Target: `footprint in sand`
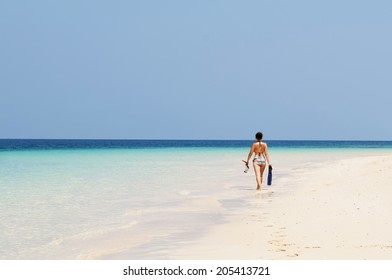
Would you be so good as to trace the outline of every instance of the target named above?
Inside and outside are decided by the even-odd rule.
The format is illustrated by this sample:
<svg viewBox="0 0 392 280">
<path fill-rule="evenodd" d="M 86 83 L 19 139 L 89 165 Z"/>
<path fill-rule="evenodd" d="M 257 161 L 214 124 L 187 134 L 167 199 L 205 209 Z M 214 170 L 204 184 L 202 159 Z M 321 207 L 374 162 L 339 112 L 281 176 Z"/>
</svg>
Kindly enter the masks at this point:
<svg viewBox="0 0 392 280">
<path fill-rule="evenodd" d="M 282 240 L 269 240 L 268 243 L 274 245 L 280 245 L 281 241 Z"/>
<path fill-rule="evenodd" d="M 300 255 L 297 253 L 291 255 L 287 255 L 287 257 L 297 257 Z"/>
</svg>

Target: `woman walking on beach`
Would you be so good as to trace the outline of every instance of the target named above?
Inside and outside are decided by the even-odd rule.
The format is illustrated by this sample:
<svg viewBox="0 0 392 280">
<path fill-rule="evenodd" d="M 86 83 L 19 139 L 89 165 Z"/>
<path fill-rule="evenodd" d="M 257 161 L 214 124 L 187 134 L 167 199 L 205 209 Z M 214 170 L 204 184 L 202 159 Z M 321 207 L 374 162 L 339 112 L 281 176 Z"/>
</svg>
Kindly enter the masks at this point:
<svg viewBox="0 0 392 280">
<path fill-rule="evenodd" d="M 254 153 L 253 165 L 256 177 L 257 185 L 257 190 L 261 190 L 261 186 L 263 178 L 263 174 L 266 166 L 266 160 L 268 164 L 272 169 L 272 166 L 270 162 L 268 151 L 267 144 L 261 141 L 263 136 L 262 132 L 257 132 L 255 136 L 256 139 L 256 143 L 252 144 L 252 146 L 248 155 L 247 161 L 245 163 L 248 168 L 249 168 L 249 161 L 253 153 Z"/>
</svg>

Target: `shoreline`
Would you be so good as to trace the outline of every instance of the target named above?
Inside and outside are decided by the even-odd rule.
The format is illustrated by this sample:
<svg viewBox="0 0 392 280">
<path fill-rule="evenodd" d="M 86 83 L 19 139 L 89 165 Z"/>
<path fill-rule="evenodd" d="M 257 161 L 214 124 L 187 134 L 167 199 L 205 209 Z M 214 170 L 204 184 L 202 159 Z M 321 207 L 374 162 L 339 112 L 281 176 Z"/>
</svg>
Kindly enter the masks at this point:
<svg viewBox="0 0 392 280">
<path fill-rule="evenodd" d="M 392 223 L 387 214 L 392 212 L 392 153 L 384 155 L 365 155 L 344 157 L 320 164 L 317 168 L 304 170 L 293 175 L 291 181 L 279 181 L 270 188 L 263 187 L 262 192 L 249 197 L 246 210 L 231 218 L 225 223 L 212 227 L 208 233 L 191 245 L 181 247 L 170 254 L 170 259 L 298 259 L 306 260 L 317 259 L 392 259 Z"/>
<path fill-rule="evenodd" d="M 3 258 L 12 259 L 265 259 L 293 259 L 352 258 L 347 247 L 358 247 L 371 253 L 355 254 L 354 258 L 392 258 L 390 246 L 391 225 L 385 216 L 391 211 L 390 194 L 392 161 L 392 151 L 370 150 L 303 150 L 273 151 L 274 177 L 272 188 L 265 186 L 266 172 L 262 192 L 256 191 L 253 171 L 244 174 L 241 159 L 248 151 L 225 149 L 200 153 L 164 153 L 160 154 L 145 152 L 143 158 L 137 153 L 109 153 L 102 157 L 97 154 L 66 154 L 54 157 L 52 153 L 3 158 L 12 166 L 20 166 L 28 176 L 17 176 L 20 169 L 10 168 L 2 178 L 5 188 L 2 197 L 2 225 L 4 242 L 1 247 Z M 146 176 L 151 158 L 156 160 L 155 177 Z M 359 234 L 369 230 L 369 236 Z M 351 225 L 350 230 L 345 230 L 346 225 Z M 182 164 L 191 160 L 192 164 Z M 353 203 L 360 206 L 356 210 Z M 370 229 L 375 228 L 379 235 Z M 28 238 L 32 233 L 35 238 Z"/>
</svg>

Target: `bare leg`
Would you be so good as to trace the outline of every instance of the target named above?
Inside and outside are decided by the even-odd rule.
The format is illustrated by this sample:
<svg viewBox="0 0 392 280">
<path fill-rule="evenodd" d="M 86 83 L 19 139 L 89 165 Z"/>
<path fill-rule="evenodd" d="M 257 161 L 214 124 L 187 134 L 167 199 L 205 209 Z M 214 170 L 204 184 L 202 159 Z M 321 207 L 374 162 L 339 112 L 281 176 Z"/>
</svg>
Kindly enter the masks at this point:
<svg viewBox="0 0 392 280">
<path fill-rule="evenodd" d="M 257 166 L 256 160 L 255 162 L 254 160 L 253 165 L 254 169 L 256 178 L 257 185 L 257 189 L 255 190 L 261 190 L 262 176 L 261 169 L 258 164 Z"/>
<path fill-rule="evenodd" d="M 260 166 L 260 187 L 261 189 L 261 185 L 263 180 L 263 174 L 266 166 L 267 165 L 263 164 L 261 165 Z"/>
</svg>

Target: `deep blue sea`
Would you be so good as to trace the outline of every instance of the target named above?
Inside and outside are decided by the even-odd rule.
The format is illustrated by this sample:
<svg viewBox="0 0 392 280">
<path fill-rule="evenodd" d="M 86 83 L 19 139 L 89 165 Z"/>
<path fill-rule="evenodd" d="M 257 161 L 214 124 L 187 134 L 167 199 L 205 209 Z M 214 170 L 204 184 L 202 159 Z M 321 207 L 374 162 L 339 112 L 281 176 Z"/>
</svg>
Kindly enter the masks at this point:
<svg viewBox="0 0 392 280">
<path fill-rule="evenodd" d="M 0 139 L 0 151 L 19 150 L 45 150 L 68 149 L 153 149 L 176 148 L 248 148 L 254 140 L 79 140 L 75 139 L 71 140 L 61 139 Z M 316 141 L 306 140 L 308 141 L 296 140 L 267 140 L 266 142 L 270 148 L 360 148 L 372 149 L 383 148 L 392 149 L 392 141 L 324 141 L 320 140 Z"/>
</svg>

